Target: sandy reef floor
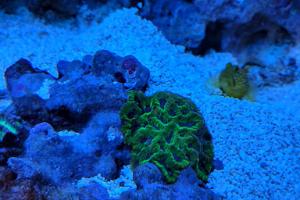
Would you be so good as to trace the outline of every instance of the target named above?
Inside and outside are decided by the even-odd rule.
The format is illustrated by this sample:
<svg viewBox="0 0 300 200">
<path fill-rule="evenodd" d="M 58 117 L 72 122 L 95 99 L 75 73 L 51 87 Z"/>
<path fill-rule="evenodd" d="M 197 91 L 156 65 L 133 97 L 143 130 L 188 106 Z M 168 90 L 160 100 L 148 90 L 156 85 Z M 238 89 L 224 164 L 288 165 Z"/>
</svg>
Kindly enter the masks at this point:
<svg viewBox="0 0 300 200">
<path fill-rule="evenodd" d="M 56 74 L 55 65 L 61 59 L 67 60 L 80 59 L 87 54 L 92 54 L 101 49 L 106 49 L 123 56 L 132 54 L 137 57 L 151 72 L 150 87 L 146 94 L 151 94 L 157 91 L 168 90 L 191 98 L 200 109 L 213 136 L 216 158 L 222 160 L 224 164 L 224 169 L 211 173 L 208 186 L 218 193 L 231 200 L 240 199 L 248 200 L 263 199 L 293 200 L 300 199 L 300 99 L 300 82 L 279 88 L 267 88 L 262 91 L 258 91 L 255 101 L 239 100 L 220 96 L 217 91 L 213 89 L 209 80 L 221 70 L 227 62 L 235 62 L 235 58 L 230 53 L 212 53 L 204 57 L 198 57 L 185 53 L 183 47 L 170 44 L 151 22 L 142 19 L 135 15 L 135 10 L 125 9 L 116 12 L 105 18 L 100 24 L 96 23 L 88 26 L 83 23 L 78 27 L 68 22 L 63 25 L 46 25 L 25 12 L 17 16 L 0 15 L 0 73 L 3 74 L 4 69 L 22 57 L 29 59 L 36 66 Z M 3 75 L 0 80 L 0 89 L 5 88 Z"/>
</svg>

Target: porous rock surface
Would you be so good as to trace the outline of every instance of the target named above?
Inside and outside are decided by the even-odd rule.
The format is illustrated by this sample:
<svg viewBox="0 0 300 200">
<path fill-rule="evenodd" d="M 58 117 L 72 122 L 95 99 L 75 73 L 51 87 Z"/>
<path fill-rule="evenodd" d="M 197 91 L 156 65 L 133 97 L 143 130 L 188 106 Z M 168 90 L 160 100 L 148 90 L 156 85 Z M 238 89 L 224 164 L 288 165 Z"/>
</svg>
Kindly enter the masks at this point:
<svg viewBox="0 0 300 200">
<path fill-rule="evenodd" d="M 127 99 L 126 91 L 130 89 L 141 90 L 145 89 L 149 78 L 149 70 L 145 67 L 133 56 L 128 56 L 123 58 L 105 50 L 96 52 L 95 56 L 86 56 L 83 62 L 78 60 L 70 62 L 66 61 L 59 61 L 57 66 L 58 78 L 54 77 L 48 73 L 33 67 L 29 61 L 21 59 L 7 69 L 5 75 L 8 91 L 13 102 L 13 105 L 18 115 L 29 122 L 34 124 L 46 121 L 51 123 L 53 126 L 62 128 L 73 126 L 73 129 L 78 129 L 75 122 L 80 123 L 86 122 L 90 116 L 101 110 L 118 110 Z"/>
<path fill-rule="evenodd" d="M 136 200 L 140 199 L 151 200 L 149 199 L 165 200 L 169 199 L 180 200 L 182 199 L 187 200 L 209 200 L 207 199 L 216 200 L 222 200 L 221 196 L 215 194 L 209 190 L 205 188 L 201 188 L 200 186 L 202 183 L 197 177 L 193 169 L 189 168 L 186 169 L 181 172 L 178 181 L 174 184 L 168 185 L 164 183 L 162 175 L 158 168 L 154 164 L 148 163 L 138 167 L 134 170 L 133 177 L 135 182 L 137 186 L 137 190 L 130 190 L 122 194 L 120 200 L 128 200 L 132 199 Z"/>
</svg>

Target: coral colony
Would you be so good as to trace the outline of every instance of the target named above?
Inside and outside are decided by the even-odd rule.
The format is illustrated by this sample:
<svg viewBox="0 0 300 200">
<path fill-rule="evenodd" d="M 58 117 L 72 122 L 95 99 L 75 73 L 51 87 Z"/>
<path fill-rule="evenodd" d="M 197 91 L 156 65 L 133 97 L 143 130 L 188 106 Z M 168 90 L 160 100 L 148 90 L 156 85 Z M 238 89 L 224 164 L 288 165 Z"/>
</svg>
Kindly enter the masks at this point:
<svg viewBox="0 0 300 200">
<path fill-rule="evenodd" d="M 146 97 L 141 93 L 130 91 L 127 104 L 126 102 L 121 110 L 122 130 L 125 136 L 125 142 L 132 147 L 132 163 L 135 166 L 149 162 L 154 163 L 161 171 L 167 182 L 171 183 L 175 182 L 181 171 L 189 166 L 194 169 L 200 180 L 207 181 L 208 175 L 212 170 L 213 150 L 211 142 L 212 138 L 205 125 L 204 120 L 194 104 L 187 99 L 172 93 L 164 92 L 157 93 L 150 97 Z"/>
</svg>

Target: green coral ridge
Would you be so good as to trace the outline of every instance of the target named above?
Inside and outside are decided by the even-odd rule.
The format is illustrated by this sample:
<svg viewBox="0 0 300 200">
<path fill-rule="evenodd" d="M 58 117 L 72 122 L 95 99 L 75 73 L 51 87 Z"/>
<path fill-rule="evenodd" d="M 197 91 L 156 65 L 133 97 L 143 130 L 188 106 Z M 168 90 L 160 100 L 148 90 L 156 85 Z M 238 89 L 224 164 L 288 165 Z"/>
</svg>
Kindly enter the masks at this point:
<svg viewBox="0 0 300 200">
<path fill-rule="evenodd" d="M 190 100 L 175 94 L 167 92 L 159 92 L 150 97 L 145 97 L 142 92 L 129 91 L 128 100 L 121 109 L 122 131 L 125 136 L 125 142 L 132 147 L 132 167 L 149 162 L 154 163 L 161 171 L 167 183 L 171 183 L 175 182 L 182 169 L 190 166 L 194 169 L 199 179 L 207 183 L 208 175 L 212 169 L 213 151 L 212 138 L 205 124 L 203 119 L 196 106 Z"/>
<path fill-rule="evenodd" d="M 9 122 L 5 119 L 1 117 L 0 118 L 0 141 L 1 143 L 3 139 L 7 133 L 10 133 L 16 135 L 18 134 L 17 129 Z"/>
<path fill-rule="evenodd" d="M 221 73 L 219 77 L 219 87 L 223 92 L 226 95 L 231 97 L 238 98 L 240 99 L 244 97 L 249 93 L 250 89 L 250 87 L 248 77 L 248 69 L 246 68 L 240 68 L 237 66 L 233 65 L 230 63 L 228 63 L 225 68 Z"/>
</svg>

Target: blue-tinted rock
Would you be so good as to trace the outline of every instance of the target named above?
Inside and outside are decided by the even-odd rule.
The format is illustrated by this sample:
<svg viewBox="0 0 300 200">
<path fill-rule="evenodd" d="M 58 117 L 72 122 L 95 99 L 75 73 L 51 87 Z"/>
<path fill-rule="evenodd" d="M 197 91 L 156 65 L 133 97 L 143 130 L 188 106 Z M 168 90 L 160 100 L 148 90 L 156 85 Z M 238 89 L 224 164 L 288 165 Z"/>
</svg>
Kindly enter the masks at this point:
<svg viewBox="0 0 300 200">
<path fill-rule="evenodd" d="M 87 66 L 91 67 L 93 64 L 93 58 L 95 58 L 91 55 L 87 55 L 83 57 L 82 62 Z"/>
<path fill-rule="evenodd" d="M 205 30 L 206 22 L 196 6 L 192 3 L 182 0 L 168 0 L 164 1 L 156 0 L 145 0 L 141 13 L 141 17 L 142 16 L 152 21 L 164 34 L 172 43 L 177 44 L 183 45 L 190 48 L 195 48 L 199 46 L 202 40 L 205 36 Z"/>
<path fill-rule="evenodd" d="M 82 132 L 79 139 L 74 142 L 73 143 L 77 150 L 83 152 L 87 154 L 93 154 L 99 159 L 99 163 L 98 168 L 101 175 L 108 180 L 110 180 L 117 177 L 118 172 L 118 168 L 116 162 L 118 162 L 118 165 L 127 165 L 130 161 L 130 153 L 128 149 L 123 145 L 123 136 L 119 129 L 121 124 L 118 112 L 99 112 L 92 118 Z"/>
<path fill-rule="evenodd" d="M 77 149 L 80 149 L 82 152 L 99 154 L 99 157 L 104 154 L 105 155 L 112 154 L 115 150 L 123 141 L 123 136 L 119 129 L 121 124 L 118 112 L 109 112 L 100 112 L 93 116 L 83 130 L 80 136 L 80 143 L 75 143 Z"/>
<path fill-rule="evenodd" d="M 194 171 L 190 168 L 183 170 L 177 180 L 175 184 L 167 184 L 163 183 L 161 173 L 157 167 L 154 164 L 148 163 L 137 167 L 134 171 L 134 180 L 137 185 L 137 189 L 128 191 L 123 193 L 122 194 L 120 199 L 125 200 L 141 200 L 139 199 L 148 200 L 153 200 L 151 199 L 160 200 L 167 200 L 171 199 L 178 200 L 219 200 L 222 198 L 218 195 L 217 195 L 207 188 L 199 187 L 204 184 L 198 179 Z"/>
<path fill-rule="evenodd" d="M 295 41 L 299 41 L 300 23 L 297 19 L 300 15 L 298 1 L 282 0 L 260 0 L 256 1 L 246 0 L 242 1 L 234 0 L 230 1 L 224 0 L 195 0 L 191 1 L 181 0 L 169 0 L 165 1 L 157 0 L 144 0 L 140 15 L 152 21 L 164 34 L 172 43 L 183 45 L 188 48 L 194 49 L 203 48 L 215 48 L 212 46 L 207 46 L 207 41 L 217 40 L 215 42 L 220 43 L 223 50 L 231 51 L 236 44 L 243 49 L 244 38 L 255 39 L 256 35 L 259 31 L 267 31 L 271 34 L 276 29 L 285 29 L 288 33 Z M 265 19 L 260 19 L 260 23 L 256 23 L 253 19 L 261 14 Z M 220 26 L 216 26 L 215 30 L 209 31 L 209 24 L 220 24 Z M 243 30 L 244 25 L 249 26 Z M 215 36 L 220 34 L 220 38 Z"/>
<path fill-rule="evenodd" d="M 149 70 L 145 67 L 133 56 L 127 56 L 123 58 L 106 50 L 102 50 L 97 52 L 94 57 L 93 62 L 92 72 L 96 75 L 109 74 L 113 77 L 113 81 L 120 83 L 124 86 L 125 89 L 130 89 L 143 90 L 147 86 L 147 82 L 149 78 L 150 74 Z"/>
<path fill-rule="evenodd" d="M 44 16 L 47 12 L 52 12 L 57 14 L 61 16 L 62 17 L 72 17 L 76 16 L 78 12 L 82 2 L 82 0 L 71 0 L 73 1 L 67 0 L 27 0 L 27 6 L 29 10 L 38 15 Z"/>
<path fill-rule="evenodd" d="M 213 192 L 207 188 L 201 187 L 203 184 L 197 177 L 195 173 L 191 168 L 186 168 L 188 169 L 183 170 L 179 177 L 177 182 L 175 183 L 173 187 L 174 191 L 176 191 L 176 199 L 181 200 L 221 200 L 221 197 Z"/>
<path fill-rule="evenodd" d="M 102 187 L 98 184 L 92 184 L 87 186 L 86 186 L 79 189 L 79 199 L 86 200 L 109 200 L 110 198 L 108 193 L 106 189 Z"/>
<path fill-rule="evenodd" d="M 13 14 L 14 14 L 16 10 L 20 7 L 25 5 L 25 2 L 22 0 L 1 0 L 0 3 L 0 9 L 3 9 L 6 13 Z"/>
<path fill-rule="evenodd" d="M 125 2 L 123 3 L 124 0 L 111 0 L 111 1 L 105 0 L 26 0 L 24 4 L 31 12 L 40 17 L 42 17 L 50 22 L 51 22 L 64 19 L 75 18 L 82 13 L 80 11 L 81 6 L 85 6 L 92 10 L 93 10 L 106 5 L 110 6 L 110 8 L 108 9 L 114 8 L 118 8 L 122 6 L 128 6 L 131 4 L 124 4 Z M 22 0 L 11 0 L 13 1 L 17 1 L 22 2 Z M 112 1 L 113 2 L 111 5 L 110 2 Z"/>
<path fill-rule="evenodd" d="M 163 183 L 163 178 L 160 171 L 159 170 L 154 164 L 150 163 L 146 163 L 146 164 L 139 166 L 134 170 L 134 175 L 133 177 L 138 189 L 141 189 L 145 187 L 150 184 L 156 184 L 154 183 L 161 184 Z"/>
<path fill-rule="evenodd" d="M 45 106 L 46 102 L 44 98 L 46 98 L 44 95 L 39 93 L 44 81 L 54 81 L 54 77 L 40 70 L 33 68 L 30 62 L 24 59 L 21 59 L 9 67 L 5 72 L 6 83 L 9 94 L 12 99 L 13 103 L 18 115 L 24 119 L 30 122 L 36 122 L 36 119 L 47 121 L 49 116 Z"/>
<path fill-rule="evenodd" d="M 113 84 L 113 80 L 109 77 L 96 77 L 92 74 L 83 76 L 77 79 L 70 80 L 65 82 L 55 82 L 50 89 L 50 98 L 47 102 L 46 106 L 48 110 L 57 110 L 64 109 L 70 113 L 70 117 L 72 116 L 74 117 L 82 115 L 88 116 L 96 113 L 101 110 L 110 109 L 114 110 L 120 108 L 123 103 L 127 97 L 126 92 L 123 88 L 121 84 Z"/>
<path fill-rule="evenodd" d="M 101 163 L 98 172 L 103 177 L 108 180 L 110 180 L 114 178 L 117 178 L 118 172 L 117 166 L 113 157 L 111 156 L 113 155 L 102 155 L 99 160 L 99 163 Z"/>
<path fill-rule="evenodd" d="M 23 156 L 9 159 L 8 163 L 12 170 L 18 174 L 18 178 L 32 178 L 39 176 L 51 183 L 56 184 L 60 184 L 84 177 L 95 176 L 101 167 L 99 167 L 99 159 L 93 155 L 91 155 L 76 151 L 76 150 L 70 141 L 58 135 L 48 123 L 40 123 L 31 130 L 27 139 L 25 142 L 25 152 Z"/>
<path fill-rule="evenodd" d="M 108 51 L 98 51 L 94 57 L 88 56 L 84 57 L 83 62 L 78 60 L 70 62 L 66 61 L 60 61 L 57 66 L 59 77 L 55 78 L 46 72 L 33 68 L 30 62 L 24 59 L 20 60 L 8 68 L 5 73 L 5 77 L 7 84 L 9 94 L 12 98 L 12 101 L 18 115 L 32 124 L 40 123 L 45 121 L 50 123 L 57 129 L 63 129 L 65 128 L 79 130 L 89 119 L 93 115 L 102 110 L 118 110 L 127 99 L 127 89 L 143 90 L 146 88 L 149 77 L 149 70 L 145 67 L 132 56 L 120 57 Z"/>
<path fill-rule="evenodd" d="M 6 186 L 16 178 L 16 174 L 11 171 L 8 167 L 0 166 L 0 188 L 4 187 Z"/>
<path fill-rule="evenodd" d="M 56 132 L 50 124 L 44 122 L 37 125 L 31 129 L 28 137 L 25 142 L 24 147 L 25 151 L 22 156 L 9 158 L 8 163 L 12 170 L 17 174 L 19 179 L 31 179 L 36 177 L 40 177 L 50 183 L 57 185 L 73 182 L 83 177 L 91 177 L 100 174 L 108 180 L 117 178 L 120 169 L 124 164 L 128 164 L 130 160 L 130 156 L 119 156 L 123 154 L 127 155 L 128 151 L 123 145 L 123 137 L 120 131 L 120 120 L 117 112 L 102 112 L 95 115 L 83 130 L 81 134 L 70 133 L 66 135 Z"/>
<path fill-rule="evenodd" d="M 58 70 L 60 80 L 67 80 L 77 79 L 84 75 L 83 74 L 86 70 L 87 66 L 85 64 L 78 60 L 75 60 L 71 62 L 66 61 L 62 60 L 57 63 L 57 72 Z"/>
<path fill-rule="evenodd" d="M 32 199 L 37 200 L 41 200 L 43 199 L 43 195 L 39 192 L 38 188 L 32 180 L 27 179 L 23 179 L 23 180 L 14 181 L 10 183 L 3 188 L 0 188 L 0 199 L 10 200 L 27 200 Z"/>
</svg>

